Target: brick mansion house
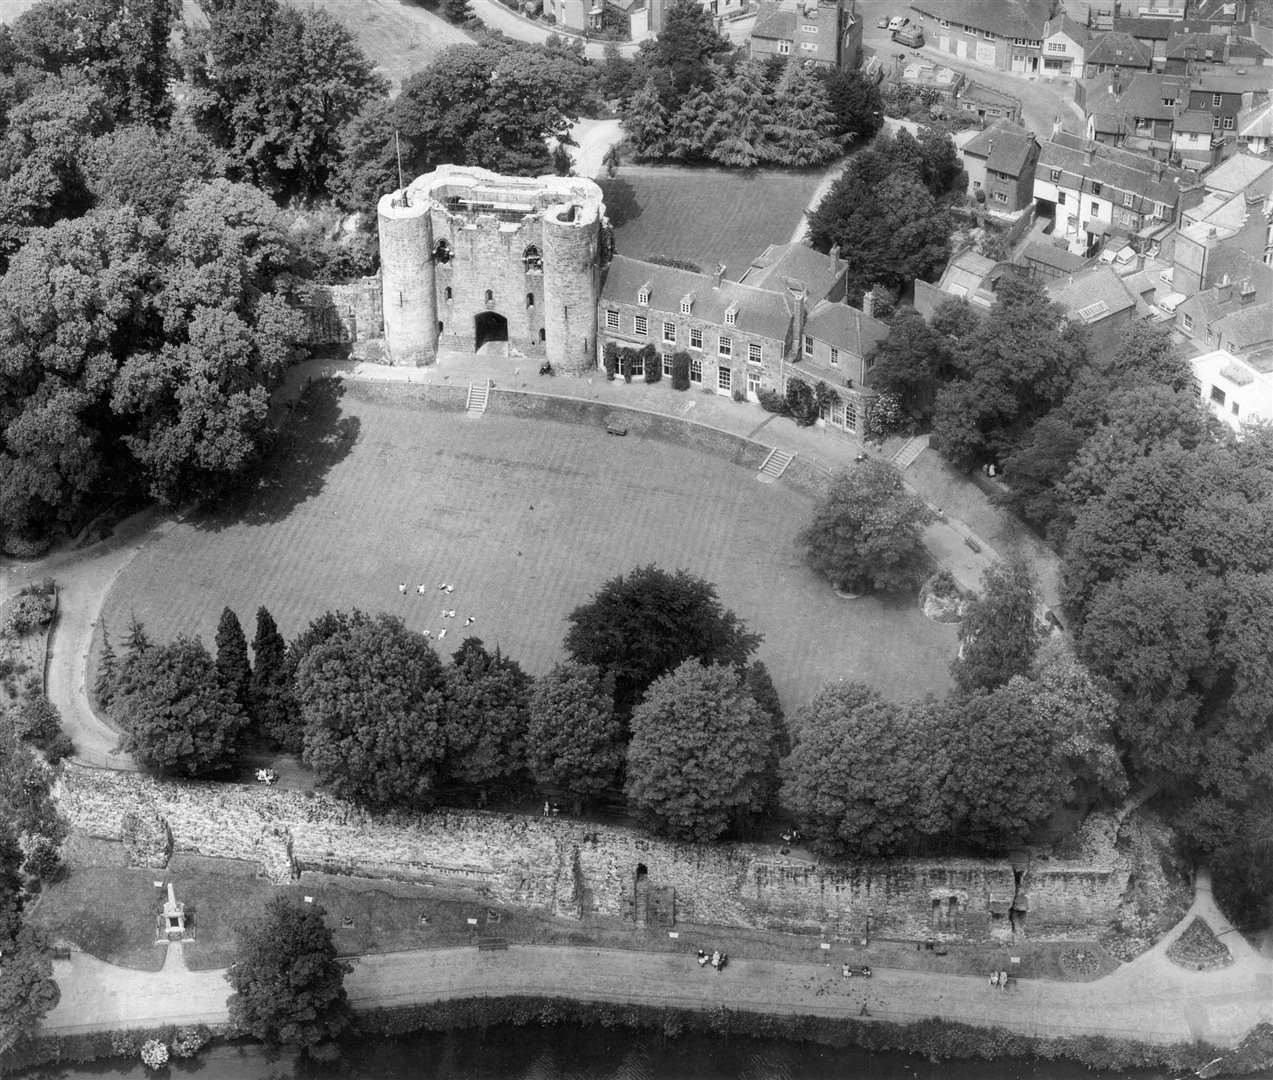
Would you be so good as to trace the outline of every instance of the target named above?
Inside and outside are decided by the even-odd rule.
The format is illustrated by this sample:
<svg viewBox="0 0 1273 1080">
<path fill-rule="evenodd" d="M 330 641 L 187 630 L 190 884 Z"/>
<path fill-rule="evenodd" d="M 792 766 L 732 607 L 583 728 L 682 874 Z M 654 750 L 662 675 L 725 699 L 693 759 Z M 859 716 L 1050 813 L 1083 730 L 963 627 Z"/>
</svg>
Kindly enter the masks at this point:
<svg viewBox="0 0 1273 1080">
<path fill-rule="evenodd" d="M 688 354 L 690 384 L 727 396 L 755 400 L 760 390 L 784 392 L 790 381 L 825 382 L 835 395 L 821 411 L 826 424 L 855 433 L 864 422 L 866 357 L 889 330 L 884 323 L 845 302 L 846 268 L 835 251 L 826 256 L 799 244 L 769 245 L 734 281 L 723 266 L 708 274 L 614 254 L 601 191 L 593 181 L 571 177 L 508 178 L 483 169 L 445 165 L 379 201 L 383 342 L 391 364 L 421 366 L 436 363 L 440 353 L 482 352 L 547 360 L 564 372 L 584 375 L 600 368 L 607 343 L 637 351 L 651 345 L 629 370 L 633 379 L 671 377 L 674 353 Z M 646 362 L 661 365 L 658 372 L 646 372 Z"/>
</svg>

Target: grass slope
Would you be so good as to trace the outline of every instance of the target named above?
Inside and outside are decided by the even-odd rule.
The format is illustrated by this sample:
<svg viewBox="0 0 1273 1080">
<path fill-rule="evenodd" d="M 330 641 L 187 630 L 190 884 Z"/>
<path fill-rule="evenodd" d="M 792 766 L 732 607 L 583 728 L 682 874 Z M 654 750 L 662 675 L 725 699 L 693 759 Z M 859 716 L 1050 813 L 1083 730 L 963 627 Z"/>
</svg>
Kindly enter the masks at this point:
<svg viewBox="0 0 1273 1080">
<path fill-rule="evenodd" d="M 659 255 L 689 260 L 708 273 L 718 263 L 725 263 L 728 278 L 736 280 L 769 243 L 788 243 L 825 171 L 821 169 L 804 172 L 751 172 L 670 166 L 623 166 L 614 178 L 600 180 L 605 196 L 607 212 L 615 228 L 616 251 L 635 258 Z"/>
<path fill-rule="evenodd" d="M 799 560 L 794 536 L 811 511 L 811 499 L 781 484 L 757 485 L 751 471 L 677 445 L 634 437 L 613 440 L 592 427 L 488 415 L 476 423 L 454 414 L 354 399 L 351 394 L 311 413 L 307 438 L 286 450 L 287 464 L 246 507 L 212 521 L 182 522 L 146 546 L 121 574 L 105 605 L 104 617 L 117 643 L 135 612 L 157 640 L 198 633 L 210 647 L 222 606 L 234 607 L 251 638 L 257 605 L 267 605 L 289 638 L 324 610 L 356 607 L 400 615 L 415 630 L 449 630 L 440 650 L 447 657 L 469 632 L 539 674 L 560 657 L 567 616 L 608 578 L 648 562 L 698 573 L 717 584 L 722 601 L 766 637 L 760 651 L 789 710 L 841 675 L 866 680 L 893 697 L 945 691 L 956 631 L 926 620 L 912 601 L 840 600 Z M 436 591 L 442 581 L 455 585 L 449 596 Z M 456 610 L 456 619 L 442 619 L 443 607 Z"/>
</svg>

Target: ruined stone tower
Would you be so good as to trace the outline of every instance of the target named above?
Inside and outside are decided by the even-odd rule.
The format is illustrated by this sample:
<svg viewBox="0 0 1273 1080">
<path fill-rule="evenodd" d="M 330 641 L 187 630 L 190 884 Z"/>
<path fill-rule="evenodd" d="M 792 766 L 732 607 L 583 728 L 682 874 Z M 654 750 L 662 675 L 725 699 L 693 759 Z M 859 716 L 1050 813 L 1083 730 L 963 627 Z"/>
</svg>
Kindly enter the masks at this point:
<svg viewBox="0 0 1273 1080">
<path fill-rule="evenodd" d="M 378 206 L 385 340 L 391 364 L 421 366 L 435 362 L 439 348 L 469 352 L 485 346 L 498 352 L 547 359 L 566 372 L 579 372 L 596 367 L 597 307 L 606 224 L 601 189 L 591 180 L 552 176 L 533 178 L 505 177 L 481 168 L 446 165 L 413 181 L 406 190 L 383 196 Z"/>
</svg>

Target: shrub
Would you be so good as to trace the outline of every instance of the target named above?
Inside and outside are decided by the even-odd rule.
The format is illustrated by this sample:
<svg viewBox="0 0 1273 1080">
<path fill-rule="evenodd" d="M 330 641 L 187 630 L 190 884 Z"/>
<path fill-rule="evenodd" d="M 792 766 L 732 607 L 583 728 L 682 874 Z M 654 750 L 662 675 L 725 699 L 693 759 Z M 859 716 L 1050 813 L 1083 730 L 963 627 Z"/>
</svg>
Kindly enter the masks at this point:
<svg viewBox="0 0 1273 1080">
<path fill-rule="evenodd" d="M 60 875 L 63 865 L 57 845 L 42 835 L 36 839 L 27 853 L 23 865 L 24 871 L 42 882 L 52 882 Z"/>
<path fill-rule="evenodd" d="M 211 1041 L 212 1033 L 205 1024 L 179 1027 L 174 1035 L 172 1046 L 172 1054 L 178 1058 L 192 1058 Z"/>
<path fill-rule="evenodd" d="M 672 386 L 674 390 L 683 391 L 688 390 L 690 386 L 690 356 L 684 351 L 673 354 L 672 361 Z"/>
<path fill-rule="evenodd" d="M 74 754 L 75 750 L 74 743 L 68 734 L 59 731 L 55 736 L 41 747 L 50 765 L 55 765 Z"/>
<path fill-rule="evenodd" d="M 747 399 L 746 391 L 741 387 L 735 386 L 732 391 L 732 397 L 735 402 L 745 402 Z"/>
<path fill-rule="evenodd" d="M 818 420 L 823 406 L 835 397 L 834 393 L 825 382 L 819 381 L 814 388 L 799 379 L 788 379 L 786 398 L 787 411 L 800 426 L 811 426 Z"/>
<path fill-rule="evenodd" d="M 620 349 L 614 342 L 610 341 L 605 344 L 603 351 L 603 365 L 609 380 L 613 380 L 618 369 Z"/>
<path fill-rule="evenodd" d="M 61 733 L 61 720 L 59 712 L 43 693 L 31 697 L 18 711 L 16 727 L 18 735 L 25 740 L 42 744 L 50 741 Z"/>
<path fill-rule="evenodd" d="M 662 367 L 661 358 L 652 344 L 647 344 L 638 352 L 643 361 L 645 382 L 650 384 L 660 381 L 662 374 Z"/>
<path fill-rule="evenodd" d="M 906 419 L 898 395 L 891 393 L 881 393 L 870 402 L 866 410 L 867 435 L 882 437 L 900 430 L 904 425 Z"/>
<path fill-rule="evenodd" d="M 757 394 L 759 402 L 763 409 L 768 412 L 785 415 L 787 411 L 786 397 L 779 391 L 767 388 L 761 388 Z"/>
<path fill-rule="evenodd" d="M 37 627 L 45 625 L 53 618 L 54 602 L 51 596 L 30 593 L 20 596 L 14 601 L 5 622 L 5 632 L 14 635 L 22 635 Z"/>
<path fill-rule="evenodd" d="M 140 1056 L 142 1061 L 149 1069 L 156 1070 L 165 1066 L 169 1059 L 169 1051 L 167 1045 L 156 1039 L 149 1039 L 140 1047 Z"/>
</svg>

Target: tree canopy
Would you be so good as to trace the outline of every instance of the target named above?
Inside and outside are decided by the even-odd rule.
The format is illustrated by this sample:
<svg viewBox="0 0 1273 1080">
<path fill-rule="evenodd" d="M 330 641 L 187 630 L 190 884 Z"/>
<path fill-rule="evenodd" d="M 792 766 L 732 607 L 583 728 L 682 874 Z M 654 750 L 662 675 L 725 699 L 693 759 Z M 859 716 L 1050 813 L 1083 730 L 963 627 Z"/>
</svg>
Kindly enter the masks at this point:
<svg viewBox="0 0 1273 1080">
<path fill-rule="evenodd" d="M 235 761 L 247 720 L 232 691 L 221 682 L 213 658 L 197 638 L 179 638 L 171 643 L 129 653 L 122 663 L 110 712 L 126 733 L 125 748 L 145 767 L 195 777 L 221 771 Z"/>
<path fill-rule="evenodd" d="M 690 659 L 743 666 L 762 641 L 760 635 L 750 632 L 736 615 L 722 607 L 714 585 L 681 569 L 672 574 L 650 564 L 608 580 L 589 602 L 571 611 L 564 647 L 574 662 L 593 665 L 615 682 L 615 711 L 622 717 L 628 716 L 647 687 L 657 678 Z"/>
<path fill-rule="evenodd" d="M 970 604 L 959 629 L 960 654 L 950 666 L 957 686 L 966 693 L 977 689 L 994 690 L 1015 675 L 1025 675 L 1029 670 L 1042 637 L 1036 614 L 1038 599 L 1035 577 L 1028 561 L 1018 556 L 993 563 L 983 574 L 981 592 Z"/>
<path fill-rule="evenodd" d="M 535 680 L 530 698 L 526 744 L 529 771 L 541 787 L 559 791 L 579 802 L 597 797 L 616 782 L 625 754 L 622 725 L 614 714 L 613 688 L 594 666 L 570 663 L 555 665 L 549 672 Z"/>
<path fill-rule="evenodd" d="M 351 967 L 338 960 L 331 930 L 324 921 L 326 913 L 322 905 L 303 903 L 295 896 L 279 895 L 269 900 L 261 917 L 244 921 L 239 927 L 236 960 L 225 974 L 234 992 L 227 1001 L 232 1028 L 273 1045 L 308 1048 L 329 1042 L 343 1033 L 352 1019 L 343 982 Z"/>
<path fill-rule="evenodd" d="M 294 678 L 304 723 L 304 758 L 331 793 L 377 808 L 427 806 L 431 803 L 436 775 L 446 750 L 444 676 L 441 662 L 424 636 L 406 629 L 400 620 L 385 614 L 371 617 L 355 611 L 327 639 L 306 650 Z"/>
<path fill-rule="evenodd" d="M 627 792 L 631 808 L 648 827 L 673 838 L 700 842 L 714 840 L 766 805 L 773 788 L 777 763 L 777 735 L 770 715 L 752 699 L 737 668 L 729 664 L 707 664 L 691 658 L 655 681 L 631 717 L 632 736 L 627 755 Z"/>
<path fill-rule="evenodd" d="M 446 709 L 444 730 L 446 746 L 445 771 L 449 780 L 478 787 L 483 793 L 493 785 L 512 782 L 525 769 L 527 714 L 530 680 L 517 663 L 503 656 L 498 649 L 493 653 L 486 650 L 480 638 L 472 637 L 463 640 L 445 674 Z"/>
<path fill-rule="evenodd" d="M 932 516 L 923 501 L 905 491 L 900 475 L 891 465 L 868 459 L 838 476 L 816 507 L 811 521 L 798 536 L 810 565 L 838 588 L 858 592 L 874 591 L 895 592 L 916 588 L 929 560 L 921 540 L 921 530 Z"/>
</svg>

